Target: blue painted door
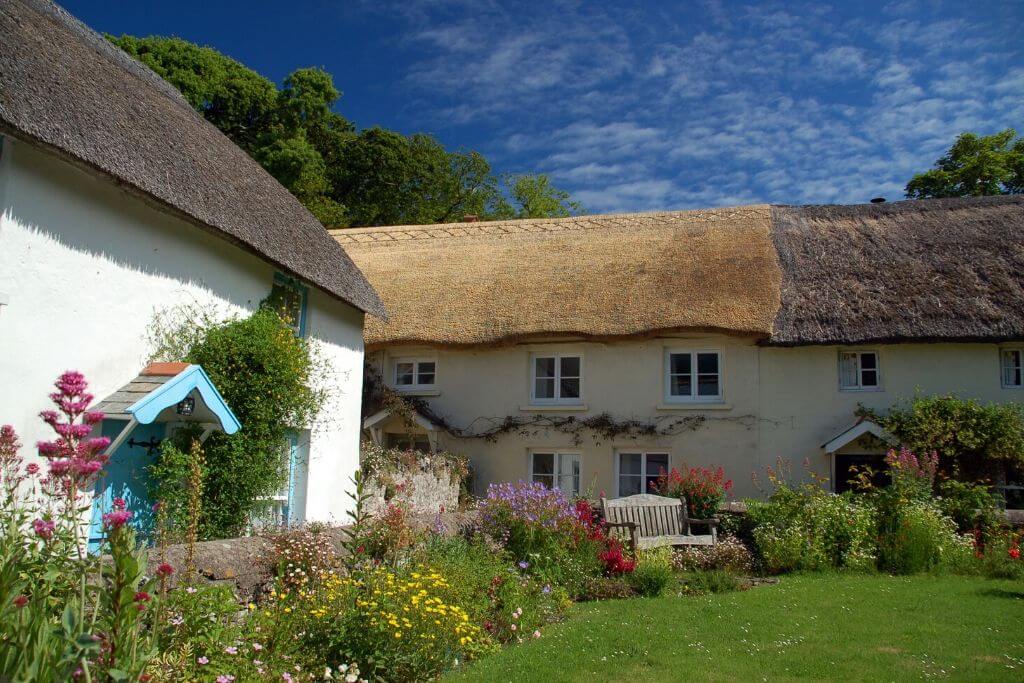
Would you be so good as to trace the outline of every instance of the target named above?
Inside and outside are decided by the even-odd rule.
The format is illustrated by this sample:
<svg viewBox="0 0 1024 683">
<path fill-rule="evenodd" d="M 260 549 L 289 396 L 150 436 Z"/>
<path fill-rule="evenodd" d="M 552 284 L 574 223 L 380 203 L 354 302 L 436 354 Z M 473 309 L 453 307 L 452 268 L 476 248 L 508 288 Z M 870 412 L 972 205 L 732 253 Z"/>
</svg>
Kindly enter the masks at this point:
<svg viewBox="0 0 1024 683">
<path fill-rule="evenodd" d="M 148 468 L 158 455 L 158 450 L 140 446 L 138 442 L 156 443 L 162 440 L 166 432 L 166 423 L 155 423 L 148 425 L 138 425 L 112 455 L 106 466 L 106 475 L 97 482 L 92 511 L 89 546 L 90 551 L 97 551 L 103 536 L 102 515 L 112 511 L 114 498 L 123 498 L 133 515 L 131 524 L 137 530 L 140 539 L 151 537 L 154 519 L 148 494 L 149 479 Z M 123 421 L 105 420 L 102 424 L 101 433 L 112 440 L 116 438 L 127 423 Z M 136 446 L 129 445 L 134 439 Z"/>
</svg>

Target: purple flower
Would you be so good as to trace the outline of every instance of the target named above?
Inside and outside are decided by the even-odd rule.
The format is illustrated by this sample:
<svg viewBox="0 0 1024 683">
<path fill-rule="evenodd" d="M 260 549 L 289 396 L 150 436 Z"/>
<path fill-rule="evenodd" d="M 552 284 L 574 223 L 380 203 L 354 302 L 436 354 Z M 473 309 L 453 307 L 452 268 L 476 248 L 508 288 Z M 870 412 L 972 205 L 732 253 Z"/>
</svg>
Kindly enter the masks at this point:
<svg viewBox="0 0 1024 683">
<path fill-rule="evenodd" d="M 528 569 L 529 565 L 528 561 L 522 560 L 518 562 L 518 565 L 520 569 L 524 570 Z"/>
</svg>

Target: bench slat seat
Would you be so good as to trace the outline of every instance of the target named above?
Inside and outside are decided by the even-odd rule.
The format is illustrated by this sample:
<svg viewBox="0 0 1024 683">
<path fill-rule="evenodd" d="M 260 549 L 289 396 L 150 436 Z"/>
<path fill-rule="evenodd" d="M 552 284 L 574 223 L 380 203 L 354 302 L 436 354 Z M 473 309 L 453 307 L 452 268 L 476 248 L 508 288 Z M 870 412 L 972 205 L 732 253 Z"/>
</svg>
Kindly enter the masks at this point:
<svg viewBox="0 0 1024 683">
<path fill-rule="evenodd" d="M 717 542 L 718 519 L 696 519 L 688 517 L 685 500 L 648 494 L 638 494 L 616 499 L 601 499 L 602 507 L 606 522 L 610 529 L 624 529 L 629 533 L 630 547 L 634 554 L 639 549 L 646 549 L 664 546 L 688 546 L 692 545 L 711 546 Z M 708 534 L 695 534 L 690 525 L 707 526 Z"/>
</svg>

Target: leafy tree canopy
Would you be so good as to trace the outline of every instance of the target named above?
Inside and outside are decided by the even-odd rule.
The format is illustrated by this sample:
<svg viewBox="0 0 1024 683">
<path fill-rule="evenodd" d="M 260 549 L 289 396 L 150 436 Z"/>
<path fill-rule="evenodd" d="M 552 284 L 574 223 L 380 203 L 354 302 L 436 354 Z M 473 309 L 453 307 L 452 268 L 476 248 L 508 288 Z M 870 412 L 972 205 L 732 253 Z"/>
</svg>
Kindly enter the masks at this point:
<svg viewBox="0 0 1024 683">
<path fill-rule="evenodd" d="M 341 96 L 330 74 L 318 68 L 303 68 L 290 73 L 279 90 L 271 81 L 218 51 L 176 38 L 154 37 L 141 38 L 127 35 L 107 38 L 141 61 L 181 91 L 192 106 L 252 156 L 328 227 L 435 223 L 459 220 L 469 213 L 487 219 L 573 215 L 583 209 L 544 175 L 495 176 L 488 161 L 476 151 L 448 151 L 437 139 L 425 134 L 405 135 L 378 127 L 357 131 L 351 122 L 333 110 Z"/>
<path fill-rule="evenodd" d="M 1018 137 L 1015 129 L 1009 128 L 996 134 L 983 136 L 968 132 L 961 134 L 947 152 L 935 164 L 935 168 L 914 176 L 906 186 L 905 193 L 908 198 L 957 197 L 1024 193 L 1024 137 Z"/>
</svg>

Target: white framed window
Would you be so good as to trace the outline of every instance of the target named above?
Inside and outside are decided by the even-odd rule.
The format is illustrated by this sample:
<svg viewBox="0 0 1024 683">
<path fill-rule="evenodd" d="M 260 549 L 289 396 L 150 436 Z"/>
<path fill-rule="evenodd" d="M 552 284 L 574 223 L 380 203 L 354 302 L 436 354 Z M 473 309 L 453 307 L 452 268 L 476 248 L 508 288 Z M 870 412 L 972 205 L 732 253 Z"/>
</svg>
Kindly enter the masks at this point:
<svg viewBox="0 0 1024 683">
<path fill-rule="evenodd" d="M 1024 348 L 1013 348 L 1000 350 L 1002 386 L 1005 388 L 1024 388 Z"/>
<path fill-rule="evenodd" d="M 436 382 L 436 359 L 400 358 L 394 360 L 393 367 L 394 386 L 401 390 L 434 389 Z"/>
<path fill-rule="evenodd" d="M 653 484 L 660 475 L 669 471 L 669 454 L 664 452 L 622 451 L 617 454 L 617 484 L 619 497 L 651 492 Z"/>
<path fill-rule="evenodd" d="M 531 402 L 539 404 L 577 404 L 582 402 L 582 356 L 578 354 L 536 354 L 531 357 Z"/>
<path fill-rule="evenodd" d="M 531 453 L 530 462 L 530 477 L 532 482 L 539 482 L 550 488 L 558 488 L 570 496 L 580 496 L 581 468 L 581 457 L 579 453 L 550 451 L 536 451 Z"/>
<path fill-rule="evenodd" d="M 667 402 L 716 402 L 722 399 L 721 352 L 710 350 L 702 350 L 696 351 L 671 349 L 666 351 L 665 362 L 666 379 L 665 386 L 665 397 Z"/>
<path fill-rule="evenodd" d="M 877 351 L 841 351 L 839 355 L 839 375 L 840 389 L 846 391 L 875 391 L 881 389 L 879 358 Z"/>
</svg>

